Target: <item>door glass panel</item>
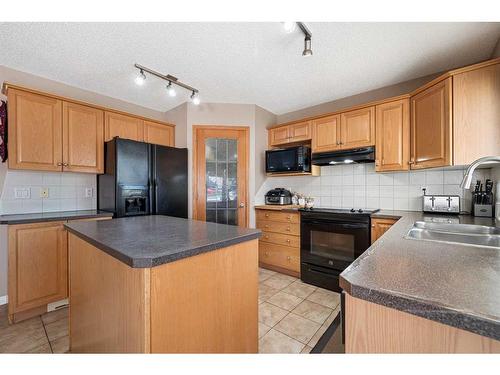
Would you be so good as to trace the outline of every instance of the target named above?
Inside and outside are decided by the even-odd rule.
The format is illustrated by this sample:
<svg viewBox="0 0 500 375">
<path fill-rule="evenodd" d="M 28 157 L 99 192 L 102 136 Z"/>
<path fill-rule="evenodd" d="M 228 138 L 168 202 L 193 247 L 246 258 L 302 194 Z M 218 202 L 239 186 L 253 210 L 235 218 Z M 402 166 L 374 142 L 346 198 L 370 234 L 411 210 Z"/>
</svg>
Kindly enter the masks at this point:
<svg viewBox="0 0 500 375">
<path fill-rule="evenodd" d="M 206 168 L 206 221 L 214 222 L 224 224 L 238 225 L 237 167 L 237 140 L 231 139 L 207 138 L 205 142 Z"/>
</svg>

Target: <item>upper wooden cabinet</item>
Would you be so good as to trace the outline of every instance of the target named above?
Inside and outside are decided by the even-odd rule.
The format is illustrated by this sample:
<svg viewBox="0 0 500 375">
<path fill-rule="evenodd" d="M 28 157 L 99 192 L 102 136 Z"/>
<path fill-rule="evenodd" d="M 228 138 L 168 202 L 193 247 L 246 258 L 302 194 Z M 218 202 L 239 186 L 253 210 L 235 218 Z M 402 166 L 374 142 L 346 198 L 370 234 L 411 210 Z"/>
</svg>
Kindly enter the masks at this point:
<svg viewBox="0 0 500 375">
<path fill-rule="evenodd" d="M 281 127 L 270 129 L 269 132 L 269 146 L 273 146 L 285 144 L 289 142 L 289 127 L 287 126 L 283 126 L 285 127 Z"/>
<path fill-rule="evenodd" d="M 377 105 L 376 108 L 376 155 L 375 167 L 376 171 L 400 171 L 409 169 L 410 131 L 410 120 L 409 99 L 404 99 Z"/>
<path fill-rule="evenodd" d="M 296 123 L 296 124 L 289 125 L 289 129 L 288 134 L 289 140 L 288 140 L 290 143 L 308 140 L 312 139 L 311 138 L 311 125 L 309 121 L 305 121 L 307 122 Z"/>
<path fill-rule="evenodd" d="M 106 142 L 116 137 L 138 141 L 143 141 L 144 138 L 143 133 L 143 120 L 135 117 L 124 115 L 118 113 L 105 111 L 105 140 Z"/>
<path fill-rule="evenodd" d="M 174 128 L 170 126 L 154 122 L 148 121 L 144 121 L 144 142 L 161 145 L 174 147 L 175 141 Z"/>
<path fill-rule="evenodd" d="M 10 169 L 31 169 L 49 171 L 61 171 L 62 167 L 62 122 L 61 118 L 62 108 L 62 101 L 57 99 L 15 89 L 9 89 L 8 94 L 8 130 L 9 134 L 8 147 L 9 156 L 8 165 Z"/>
<path fill-rule="evenodd" d="M 8 226 L 9 280 L 8 286 L 9 290 L 9 315 L 37 307 L 66 298 L 67 294 L 68 273 L 67 268 L 68 261 L 67 256 L 67 235 L 62 222 L 51 222 L 47 223 L 25 224 Z"/>
<path fill-rule="evenodd" d="M 349 149 L 361 147 L 365 147 L 375 145 L 375 106 L 364 108 L 357 110 L 341 113 L 341 139 L 340 143 L 342 149 Z"/>
<path fill-rule="evenodd" d="M 452 102 L 452 93 L 451 89 L 452 81 L 451 77 L 441 81 L 419 93 L 411 98 L 411 150 L 410 163 L 412 169 L 417 169 L 447 166 L 452 165 L 452 112 L 451 108 Z"/>
<path fill-rule="evenodd" d="M 466 165 L 481 157 L 500 154 L 500 64 L 495 64 L 478 69 L 457 74 L 453 76 L 453 165 Z"/>
<path fill-rule="evenodd" d="M 67 102 L 63 102 L 63 170 L 77 172 L 104 173 L 104 115 L 103 111 L 95 108 L 78 104 Z"/>
<path fill-rule="evenodd" d="M 341 148 L 340 141 L 340 115 L 335 115 L 333 116 L 329 116 L 317 119 L 312 122 L 312 152 L 316 152 L 333 151 Z"/>
</svg>

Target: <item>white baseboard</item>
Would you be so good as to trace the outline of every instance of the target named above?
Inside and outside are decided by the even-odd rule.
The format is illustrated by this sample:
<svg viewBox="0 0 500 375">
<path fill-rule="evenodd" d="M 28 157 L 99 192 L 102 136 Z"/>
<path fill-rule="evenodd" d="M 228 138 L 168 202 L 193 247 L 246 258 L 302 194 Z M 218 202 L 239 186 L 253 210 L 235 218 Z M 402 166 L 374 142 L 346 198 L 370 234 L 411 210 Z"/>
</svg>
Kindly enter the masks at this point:
<svg viewBox="0 0 500 375">
<path fill-rule="evenodd" d="M 4 296 L 0 296 L 0 305 L 4 305 L 8 303 L 8 296 L 6 295 Z"/>
</svg>

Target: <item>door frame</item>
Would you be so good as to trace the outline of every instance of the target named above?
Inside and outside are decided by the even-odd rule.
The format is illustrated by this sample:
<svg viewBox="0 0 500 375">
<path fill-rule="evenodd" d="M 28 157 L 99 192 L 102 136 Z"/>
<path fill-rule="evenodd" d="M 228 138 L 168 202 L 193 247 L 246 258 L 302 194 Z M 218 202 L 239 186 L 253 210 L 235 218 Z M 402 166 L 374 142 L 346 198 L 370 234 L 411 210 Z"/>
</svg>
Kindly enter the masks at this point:
<svg viewBox="0 0 500 375">
<path fill-rule="evenodd" d="M 249 166 L 250 128 L 249 126 L 234 125 L 236 126 L 228 125 L 192 125 L 192 139 L 193 137 L 192 145 L 193 149 L 192 168 L 193 175 L 192 204 L 192 218 L 199 221 L 198 215 L 201 213 L 198 210 L 198 202 L 199 198 L 198 195 L 200 191 L 198 187 L 199 184 L 197 159 L 198 155 L 197 147 L 198 135 L 198 131 L 203 130 L 212 130 L 243 131 L 246 140 L 245 151 L 245 173 L 244 190 L 246 198 L 245 209 L 246 228 L 249 226 L 250 209 L 249 204 L 250 199 L 249 194 Z"/>
</svg>

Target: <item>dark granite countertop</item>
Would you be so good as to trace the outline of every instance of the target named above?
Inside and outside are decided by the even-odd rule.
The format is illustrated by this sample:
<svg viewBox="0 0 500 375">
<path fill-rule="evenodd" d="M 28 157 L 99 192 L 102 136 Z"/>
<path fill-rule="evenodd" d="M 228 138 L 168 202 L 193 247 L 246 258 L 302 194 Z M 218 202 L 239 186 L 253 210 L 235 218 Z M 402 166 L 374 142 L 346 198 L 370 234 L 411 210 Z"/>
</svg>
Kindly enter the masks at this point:
<svg viewBox="0 0 500 375">
<path fill-rule="evenodd" d="M 478 218 L 463 215 L 457 216 L 433 215 L 420 212 L 398 211 L 380 211 L 371 217 L 400 218 L 391 228 L 341 274 L 340 281 L 341 287 L 352 296 L 399 310 L 495 339 L 500 341 L 500 249 L 476 246 L 406 239 L 405 236 L 416 220 L 451 220 L 463 223 L 495 226 L 494 218 Z"/>
<path fill-rule="evenodd" d="M 101 217 L 112 217 L 113 213 L 97 210 L 77 210 L 75 211 L 64 211 L 54 212 L 36 213 L 20 214 L 0 215 L 0 224 L 6 224 L 10 225 L 17 224 L 26 224 L 31 223 L 52 221 L 69 220 L 83 219 Z"/>
<path fill-rule="evenodd" d="M 159 215 L 132 217 L 96 222 L 79 222 L 69 223 L 64 225 L 69 231 L 133 268 L 149 268 L 243 242 L 259 238 L 261 234 L 260 230 L 243 228 L 234 226 Z"/>
</svg>

